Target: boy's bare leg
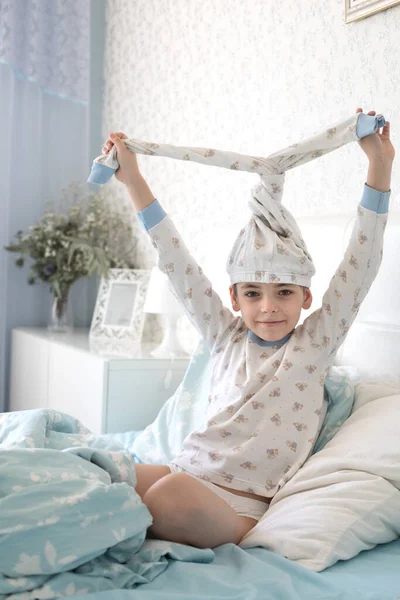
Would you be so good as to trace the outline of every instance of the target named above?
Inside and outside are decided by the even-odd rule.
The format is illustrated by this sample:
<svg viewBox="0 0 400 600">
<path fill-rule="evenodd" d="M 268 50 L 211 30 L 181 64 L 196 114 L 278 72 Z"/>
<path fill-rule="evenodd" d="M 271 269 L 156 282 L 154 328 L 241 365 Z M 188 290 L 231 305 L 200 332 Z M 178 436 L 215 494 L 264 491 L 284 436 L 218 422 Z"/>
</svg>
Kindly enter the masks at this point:
<svg viewBox="0 0 400 600">
<path fill-rule="evenodd" d="M 135 490 L 143 500 L 144 495 L 150 487 L 160 479 L 165 476 L 171 474 L 169 467 L 165 465 L 142 464 L 138 463 L 140 464 L 135 464 L 136 475 L 137 481 Z"/>
<path fill-rule="evenodd" d="M 238 544 L 245 534 L 256 525 L 257 521 L 251 518 L 238 516 L 236 512 L 219 496 L 199 481 L 185 473 L 175 473 L 162 475 L 163 471 L 155 471 L 146 474 L 147 479 L 146 484 L 150 481 L 151 477 L 158 478 L 147 490 L 142 498 L 153 517 L 153 524 L 149 529 L 149 533 L 152 537 L 190 545 L 201 548 L 211 548 L 226 543 L 233 543 Z"/>
</svg>

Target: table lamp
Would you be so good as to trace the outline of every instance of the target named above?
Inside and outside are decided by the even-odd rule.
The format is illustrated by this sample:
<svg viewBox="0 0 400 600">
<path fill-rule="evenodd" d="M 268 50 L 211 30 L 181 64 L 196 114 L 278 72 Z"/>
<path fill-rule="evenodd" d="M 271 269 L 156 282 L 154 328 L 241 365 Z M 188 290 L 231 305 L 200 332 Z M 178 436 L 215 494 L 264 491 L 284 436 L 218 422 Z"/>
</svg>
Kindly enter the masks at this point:
<svg viewBox="0 0 400 600">
<path fill-rule="evenodd" d="M 177 324 L 178 320 L 184 313 L 182 306 L 171 290 L 171 285 L 167 276 L 154 266 L 151 273 L 150 279 L 143 311 L 148 313 L 164 315 L 165 321 L 165 331 L 163 340 L 160 346 L 152 351 L 151 355 L 157 358 L 170 358 L 187 357 L 188 353 L 181 347 L 177 335 Z"/>
</svg>

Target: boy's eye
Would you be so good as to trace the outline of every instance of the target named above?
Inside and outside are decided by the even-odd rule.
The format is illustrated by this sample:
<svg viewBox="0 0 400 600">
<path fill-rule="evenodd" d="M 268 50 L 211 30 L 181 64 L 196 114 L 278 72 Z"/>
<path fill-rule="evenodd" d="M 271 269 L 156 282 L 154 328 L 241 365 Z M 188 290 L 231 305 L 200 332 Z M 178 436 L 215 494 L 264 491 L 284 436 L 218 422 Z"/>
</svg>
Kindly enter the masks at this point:
<svg viewBox="0 0 400 600">
<path fill-rule="evenodd" d="M 288 296 L 292 294 L 293 292 L 292 290 L 288 289 L 282 289 L 278 291 L 278 295 L 284 296 Z M 243 294 L 247 297 L 250 298 L 258 297 L 259 293 L 255 291 L 248 291 Z"/>
</svg>

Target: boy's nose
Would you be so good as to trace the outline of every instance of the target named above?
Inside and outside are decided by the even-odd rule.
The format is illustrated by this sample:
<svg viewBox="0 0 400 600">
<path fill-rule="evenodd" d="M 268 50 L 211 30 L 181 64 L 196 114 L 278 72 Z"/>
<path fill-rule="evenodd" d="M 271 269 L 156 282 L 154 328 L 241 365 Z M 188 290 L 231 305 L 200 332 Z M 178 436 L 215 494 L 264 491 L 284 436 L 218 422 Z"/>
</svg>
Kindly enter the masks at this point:
<svg viewBox="0 0 400 600">
<path fill-rule="evenodd" d="M 261 309 L 262 312 L 266 313 L 270 313 L 270 314 L 278 312 L 278 307 L 275 301 L 272 299 L 265 298 L 262 302 Z"/>
</svg>

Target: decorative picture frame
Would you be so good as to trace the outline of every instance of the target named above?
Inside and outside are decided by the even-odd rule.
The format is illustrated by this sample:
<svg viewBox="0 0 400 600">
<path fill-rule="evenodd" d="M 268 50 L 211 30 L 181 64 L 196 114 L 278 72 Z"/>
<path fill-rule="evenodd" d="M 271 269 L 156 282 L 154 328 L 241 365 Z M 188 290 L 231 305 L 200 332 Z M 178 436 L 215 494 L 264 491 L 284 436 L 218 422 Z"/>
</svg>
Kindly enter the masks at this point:
<svg viewBox="0 0 400 600">
<path fill-rule="evenodd" d="M 136 354 L 141 343 L 145 315 L 143 309 L 150 277 L 150 271 L 139 269 L 109 269 L 107 278 L 101 279 L 89 335 L 91 350 L 101 354 L 108 354 L 131 355 Z"/>
<path fill-rule="evenodd" d="M 400 4 L 400 0 L 345 0 L 345 23 L 350 23 L 367 17 L 394 6 Z"/>
</svg>

